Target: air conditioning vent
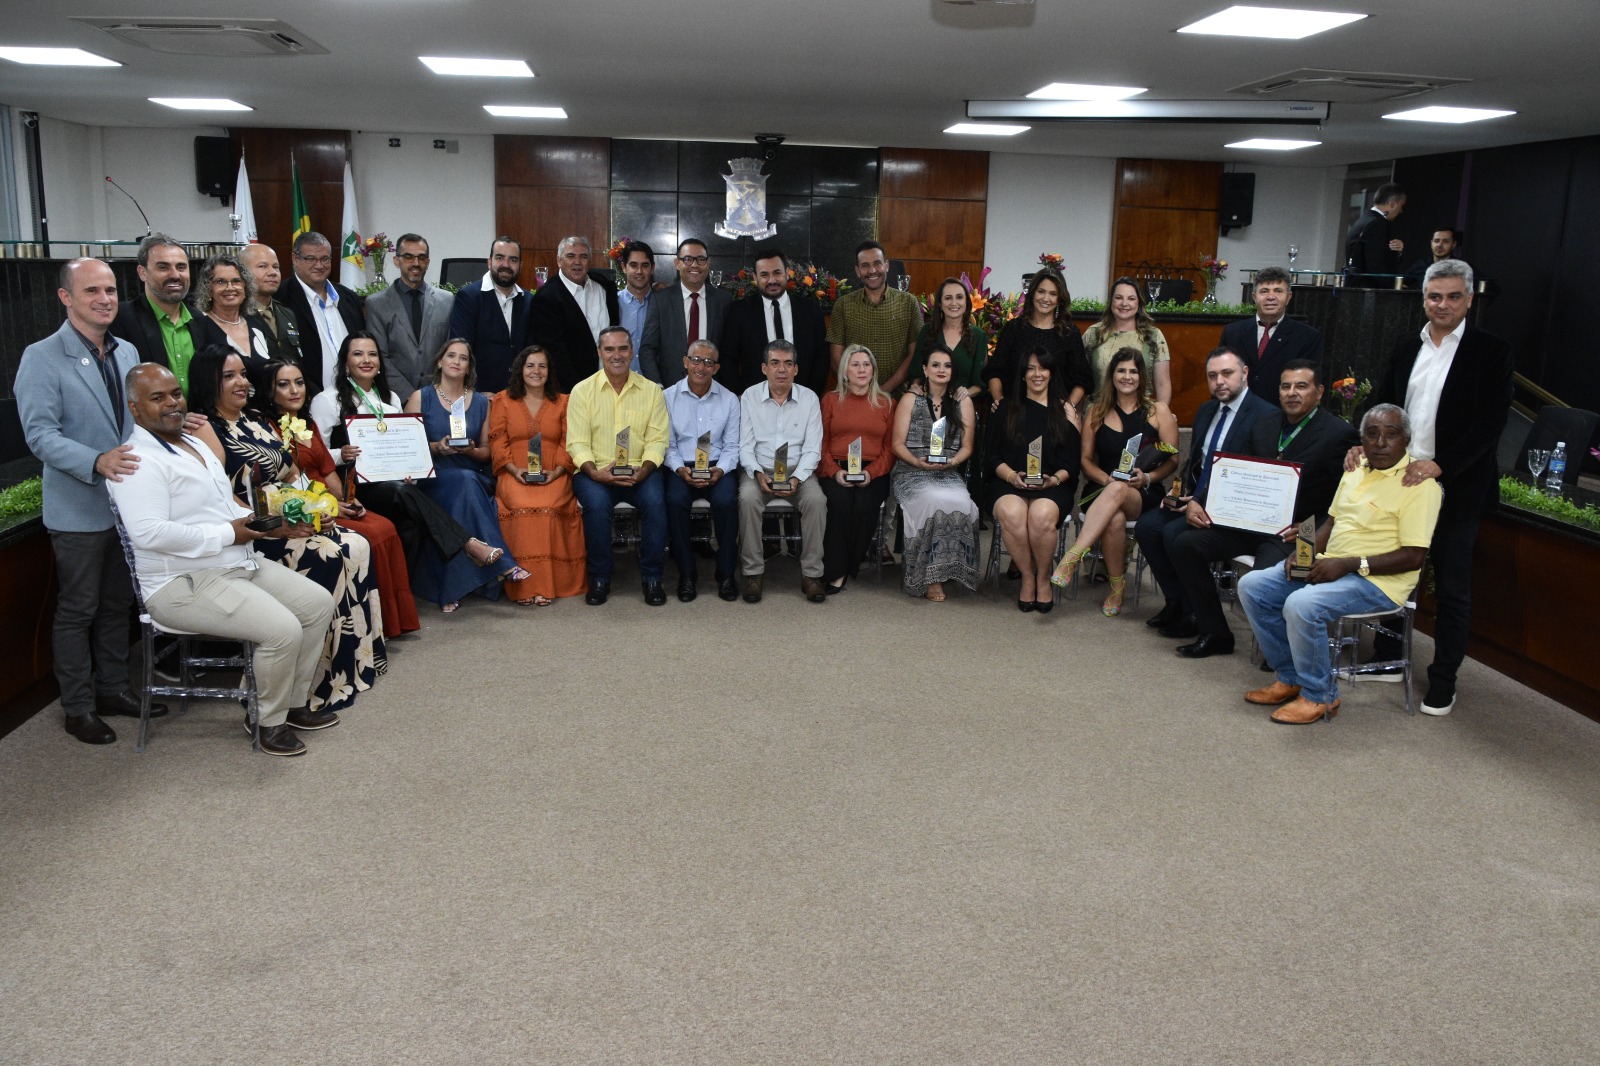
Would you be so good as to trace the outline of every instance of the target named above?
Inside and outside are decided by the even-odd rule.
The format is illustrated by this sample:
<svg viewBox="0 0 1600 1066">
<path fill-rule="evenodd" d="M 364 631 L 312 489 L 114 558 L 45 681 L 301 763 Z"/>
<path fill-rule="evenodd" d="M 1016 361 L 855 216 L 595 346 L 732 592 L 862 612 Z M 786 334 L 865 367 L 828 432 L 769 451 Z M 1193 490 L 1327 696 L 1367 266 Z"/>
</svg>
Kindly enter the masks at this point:
<svg viewBox="0 0 1600 1066">
<path fill-rule="evenodd" d="M 1229 90 L 1234 93 L 1268 97 L 1279 96 L 1296 99 L 1314 99 L 1346 103 L 1375 102 L 1398 99 L 1432 91 L 1446 86 L 1465 83 L 1468 79 L 1401 74 L 1311 69 L 1301 69 L 1273 76 Z"/>
<path fill-rule="evenodd" d="M 138 18 L 75 17 L 73 21 L 100 29 L 125 42 L 157 52 L 194 57 L 239 58 L 329 54 L 327 50 L 293 27 L 278 20 L 229 18 L 217 19 L 164 17 Z"/>
</svg>

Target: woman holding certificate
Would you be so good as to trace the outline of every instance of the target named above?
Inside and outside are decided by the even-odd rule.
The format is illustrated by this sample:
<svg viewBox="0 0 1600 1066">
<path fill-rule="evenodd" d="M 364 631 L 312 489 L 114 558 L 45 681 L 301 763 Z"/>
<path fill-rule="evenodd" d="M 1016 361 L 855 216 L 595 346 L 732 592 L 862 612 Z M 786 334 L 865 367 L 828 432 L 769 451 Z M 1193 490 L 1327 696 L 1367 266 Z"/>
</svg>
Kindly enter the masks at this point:
<svg viewBox="0 0 1600 1066">
<path fill-rule="evenodd" d="M 1088 429 L 1083 438 L 1081 462 L 1084 478 L 1101 487 L 1081 503 L 1089 505 L 1075 542 L 1058 565 L 1050 581 L 1059 588 L 1069 584 L 1078 565 L 1098 540 L 1101 545 L 1111 590 L 1101 609 L 1108 618 L 1121 613 L 1124 595 L 1127 543 L 1126 522 L 1135 520 L 1146 510 L 1161 505 L 1162 481 L 1176 469 L 1178 437 L 1177 421 L 1165 404 L 1150 397 L 1145 361 L 1139 348 L 1125 347 L 1113 355 L 1088 416 Z"/>
<path fill-rule="evenodd" d="M 1031 349 L 1017 364 L 1005 398 L 990 420 L 985 450 L 990 463 L 989 501 L 1006 548 L 1021 574 L 1018 610 L 1048 613 L 1053 607 L 1053 593 L 1049 581 L 1059 528 L 1071 508 L 1080 462 L 1079 415 L 1067 401 L 1067 385 L 1054 352 L 1043 345 Z"/>
<path fill-rule="evenodd" d="M 1143 289 L 1131 277 L 1119 277 L 1112 284 L 1104 317 L 1084 332 L 1083 339 L 1095 382 L 1102 382 L 1113 357 L 1129 346 L 1142 353 L 1155 399 L 1162 404 L 1171 404 L 1170 356 L 1165 338 L 1146 309 Z"/>
<path fill-rule="evenodd" d="M 408 398 L 404 411 L 422 415 L 433 458 L 436 475 L 422 484 L 430 496 L 475 539 L 491 546 L 492 565 L 481 567 L 465 552 L 449 559 L 428 555 L 412 579 L 419 595 L 440 604 L 444 613 L 453 613 L 467 594 L 476 593 L 488 599 L 499 599 L 501 581 L 527 579 L 529 573 L 510 560 L 501 561 L 506 553 L 493 498 L 493 483 L 488 466 L 490 455 L 487 433 L 488 398 L 475 390 L 476 368 L 471 344 L 461 338 L 448 339 L 433 361 L 433 381 Z"/>
<path fill-rule="evenodd" d="M 387 668 L 381 617 L 381 598 L 370 565 L 370 545 L 359 534 L 327 522 L 317 534 L 307 538 L 266 538 L 252 542 L 255 550 L 316 582 L 332 593 L 335 609 L 308 703 L 312 712 L 334 712 L 351 706 L 358 692 L 368 689 Z M 215 450 L 240 500 L 255 501 L 272 485 L 309 488 L 282 437 L 284 431 L 250 409 L 252 388 L 240 355 L 214 344 L 197 353 L 189 366 L 189 410 L 207 417 L 210 430 L 196 434 Z M 337 716 L 330 713 L 320 728 L 337 723 Z"/>
<path fill-rule="evenodd" d="M 489 404 L 488 437 L 496 479 L 499 523 L 510 553 L 529 577 L 506 582 L 507 594 L 522 606 L 547 606 L 556 599 L 584 593 L 586 556 L 582 523 L 571 481 L 572 461 L 565 447 L 567 395 L 557 391 L 551 372 L 548 353 L 540 346 L 529 346 L 513 360 L 506 390 L 495 395 Z"/>
<path fill-rule="evenodd" d="M 824 590 L 829 596 L 839 593 L 856 574 L 869 549 L 880 518 L 880 510 L 890 490 L 889 474 L 894 458 L 890 445 L 895 405 L 878 387 L 874 354 L 863 345 L 851 344 L 844 349 L 837 370 L 837 388 L 820 399 L 824 441 L 816 476 L 826 498 L 827 516 L 824 537 Z"/>
<path fill-rule="evenodd" d="M 980 511 L 972 501 L 959 469 L 972 453 L 975 420 L 972 400 L 963 394 L 958 401 L 954 379 L 954 356 L 940 343 L 928 356 L 923 371 L 922 396 L 910 391 L 901 398 L 895 415 L 893 489 L 901 512 L 905 539 L 902 587 L 907 594 L 938 602 L 945 600 L 944 582 L 953 580 L 975 590 L 977 582 L 977 528 Z"/>
</svg>

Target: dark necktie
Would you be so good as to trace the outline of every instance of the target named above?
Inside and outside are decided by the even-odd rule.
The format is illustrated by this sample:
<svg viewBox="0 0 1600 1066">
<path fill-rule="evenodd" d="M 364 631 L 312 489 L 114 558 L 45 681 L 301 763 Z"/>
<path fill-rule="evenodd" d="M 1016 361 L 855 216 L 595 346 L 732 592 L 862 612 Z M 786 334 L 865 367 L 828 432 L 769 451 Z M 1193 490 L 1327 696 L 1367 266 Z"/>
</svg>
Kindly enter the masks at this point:
<svg viewBox="0 0 1600 1066">
<path fill-rule="evenodd" d="M 412 330 L 415 339 L 420 343 L 421 335 L 422 314 L 421 299 L 422 295 L 420 287 L 409 291 L 410 300 L 409 307 L 409 312 Z"/>
<path fill-rule="evenodd" d="M 772 306 L 772 314 L 773 340 L 780 340 L 785 339 L 781 312 L 779 300 L 775 298 L 771 300 Z"/>
<path fill-rule="evenodd" d="M 1271 336 L 1272 327 L 1263 322 L 1260 324 L 1262 328 L 1262 335 L 1258 345 L 1258 359 L 1263 357 Z"/>
<path fill-rule="evenodd" d="M 688 322 L 688 340 L 691 344 L 700 339 L 700 310 L 698 302 L 699 293 L 692 293 L 690 297 L 691 301 Z"/>
<path fill-rule="evenodd" d="M 1203 497 L 1208 481 L 1214 455 L 1221 445 L 1225 424 L 1228 419 L 1230 408 L 1225 405 L 1219 408 L 1203 457 L 1201 473 L 1195 492 L 1196 498 Z"/>
</svg>

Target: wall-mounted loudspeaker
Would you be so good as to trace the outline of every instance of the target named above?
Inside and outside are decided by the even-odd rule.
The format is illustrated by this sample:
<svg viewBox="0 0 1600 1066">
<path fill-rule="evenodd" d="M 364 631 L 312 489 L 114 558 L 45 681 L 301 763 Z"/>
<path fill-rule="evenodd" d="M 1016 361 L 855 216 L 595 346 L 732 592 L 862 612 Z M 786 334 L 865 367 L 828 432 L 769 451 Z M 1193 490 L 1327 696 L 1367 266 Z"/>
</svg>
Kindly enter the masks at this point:
<svg viewBox="0 0 1600 1066">
<path fill-rule="evenodd" d="M 216 197 L 226 203 L 232 197 L 235 178 L 230 137 L 195 136 L 194 149 L 197 191 L 204 195 Z"/>
<path fill-rule="evenodd" d="M 1219 225 L 1223 233 L 1234 227 L 1250 226 L 1252 219 L 1256 175 L 1252 173 L 1225 172 L 1222 176 Z"/>
</svg>

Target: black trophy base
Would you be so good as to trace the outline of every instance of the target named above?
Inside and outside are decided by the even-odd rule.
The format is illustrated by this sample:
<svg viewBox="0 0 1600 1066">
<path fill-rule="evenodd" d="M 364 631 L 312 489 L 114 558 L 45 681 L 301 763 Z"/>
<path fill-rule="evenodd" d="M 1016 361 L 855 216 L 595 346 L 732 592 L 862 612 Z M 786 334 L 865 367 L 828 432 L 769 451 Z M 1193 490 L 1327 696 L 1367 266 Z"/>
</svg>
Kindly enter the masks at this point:
<svg viewBox="0 0 1600 1066">
<path fill-rule="evenodd" d="M 691 470 L 690 475 L 691 480 L 698 481 L 710 481 L 712 477 L 711 471 L 709 470 Z"/>
<path fill-rule="evenodd" d="M 1023 485 L 1030 488 L 1038 488 L 1043 487 L 1045 479 L 1042 475 L 1036 476 L 1023 475 Z"/>
<path fill-rule="evenodd" d="M 455 449 L 463 449 L 472 447 L 474 443 L 471 438 L 465 437 L 453 437 L 445 439 L 446 446 Z"/>
<path fill-rule="evenodd" d="M 548 482 L 549 476 L 544 473 L 540 473 L 522 472 L 520 476 L 521 481 L 526 484 L 544 484 Z"/>
<path fill-rule="evenodd" d="M 635 472 L 635 468 L 628 466 L 612 466 L 611 473 L 613 477 L 625 478 L 632 477 Z"/>
<path fill-rule="evenodd" d="M 867 476 L 863 473 L 845 473 L 844 477 L 844 481 L 849 484 L 860 484 L 865 482 Z"/>
<path fill-rule="evenodd" d="M 245 523 L 246 527 L 254 532 L 265 533 L 278 529 L 283 525 L 284 519 L 278 515 L 265 515 L 256 517 Z"/>
<path fill-rule="evenodd" d="M 1302 568 L 1291 564 L 1288 570 L 1289 579 L 1296 581 L 1308 581 L 1313 568 Z"/>
<path fill-rule="evenodd" d="M 949 457 L 941 455 L 928 455 L 925 461 L 930 464 L 939 465 L 949 464 Z"/>
</svg>

